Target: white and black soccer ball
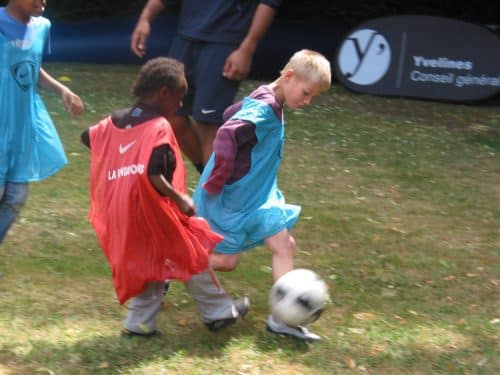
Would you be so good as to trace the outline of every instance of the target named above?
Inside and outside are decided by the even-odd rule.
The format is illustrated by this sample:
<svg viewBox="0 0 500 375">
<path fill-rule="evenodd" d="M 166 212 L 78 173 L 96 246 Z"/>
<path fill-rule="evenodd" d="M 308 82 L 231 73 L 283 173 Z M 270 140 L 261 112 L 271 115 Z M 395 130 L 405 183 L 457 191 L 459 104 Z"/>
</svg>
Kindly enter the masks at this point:
<svg viewBox="0 0 500 375">
<path fill-rule="evenodd" d="M 270 305 L 273 316 L 288 325 L 293 326 L 306 325 L 318 319 L 326 307 L 329 300 L 328 286 L 316 273 L 308 269 L 295 269 L 280 277 L 273 286 L 270 293 L 269 300 Z"/>
</svg>

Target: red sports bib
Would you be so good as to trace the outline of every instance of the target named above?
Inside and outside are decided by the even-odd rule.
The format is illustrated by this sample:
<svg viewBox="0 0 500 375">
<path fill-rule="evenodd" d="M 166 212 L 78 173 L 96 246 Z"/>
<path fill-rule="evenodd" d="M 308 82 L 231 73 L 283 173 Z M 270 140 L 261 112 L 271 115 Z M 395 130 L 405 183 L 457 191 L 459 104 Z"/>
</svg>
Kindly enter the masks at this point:
<svg viewBox="0 0 500 375">
<path fill-rule="evenodd" d="M 142 292 L 148 282 L 169 279 L 185 280 L 207 268 L 209 254 L 222 237 L 211 231 L 206 221 L 200 218 L 187 216 L 179 210 L 175 203 L 159 194 L 151 184 L 147 174 L 148 163 L 153 149 L 158 146 L 168 144 L 174 150 L 177 163 L 171 184 L 181 193 L 186 193 L 185 170 L 181 153 L 170 125 L 164 118 L 160 117 L 128 129 L 116 128 L 109 117 L 90 128 L 91 161 L 90 175 L 91 204 L 88 217 L 96 232 L 97 237 L 111 267 L 117 296 L 121 304 Z"/>
</svg>

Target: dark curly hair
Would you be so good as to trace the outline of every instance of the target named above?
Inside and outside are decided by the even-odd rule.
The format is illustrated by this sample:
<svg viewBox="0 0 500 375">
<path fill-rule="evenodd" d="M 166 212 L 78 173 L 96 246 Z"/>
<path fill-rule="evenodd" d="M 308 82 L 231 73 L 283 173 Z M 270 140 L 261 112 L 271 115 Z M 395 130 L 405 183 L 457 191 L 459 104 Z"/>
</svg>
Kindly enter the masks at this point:
<svg viewBox="0 0 500 375">
<path fill-rule="evenodd" d="M 162 87 L 166 87 L 172 90 L 178 89 L 181 85 L 182 79 L 184 76 L 184 65 L 180 62 L 174 59 L 166 57 L 157 57 L 146 62 L 139 71 L 131 90 L 134 97 L 141 98 L 149 94 Z"/>
</svg>

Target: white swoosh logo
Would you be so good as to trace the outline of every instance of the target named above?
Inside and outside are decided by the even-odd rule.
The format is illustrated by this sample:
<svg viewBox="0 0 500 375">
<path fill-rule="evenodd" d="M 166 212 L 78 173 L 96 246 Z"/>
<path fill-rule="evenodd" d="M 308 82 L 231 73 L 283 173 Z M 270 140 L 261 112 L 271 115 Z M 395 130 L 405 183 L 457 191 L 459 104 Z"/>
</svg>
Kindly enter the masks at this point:
<svg viewBox="0 0 500 375">
<path fill-rule="evenodd" d="M 120 143 L 119 148 L 119 153 L 122 154 L 126 153 L 136 142 L 135 140 L 126 145 L 124 146 L 123 147 Z"/>
<path fill-rule="evenodd" d="M 216 110 L 214 109 L 209 110 L 205 109 L 202 108 L 201 111 L 202 114 L 208 114 L 216 112 Z"/>
</svg>

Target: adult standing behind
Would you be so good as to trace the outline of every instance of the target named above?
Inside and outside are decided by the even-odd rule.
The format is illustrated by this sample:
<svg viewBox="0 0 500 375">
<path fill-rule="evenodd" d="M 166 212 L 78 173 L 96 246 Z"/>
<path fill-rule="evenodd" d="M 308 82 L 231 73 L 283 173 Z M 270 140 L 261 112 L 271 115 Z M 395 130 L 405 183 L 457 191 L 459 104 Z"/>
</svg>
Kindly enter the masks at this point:
<svg viewBox="0 0 500 375">
<path fill-rule="evenodd" d="M 271 24 L 281 0 L 182 0 L 176 35 L 170 49 L 169 56 L 184 63 L 189 90 L 183 101 L 183 105 L 171 122 L 182 151 L 201 172 L 212 152 L 214 139 L 218 128 L 223 122 L 222 117 L 224 110 L 232 104 L 240 83 L 250 72 L 254 54 L 260 41 Z M 131 37 L 131 51 L 142 58 L 147 52 L 147 39 L 151 31 L 151 21 L 166 8 L 167 0 L 148 0 L 142 11 Z"/>
</svg>

